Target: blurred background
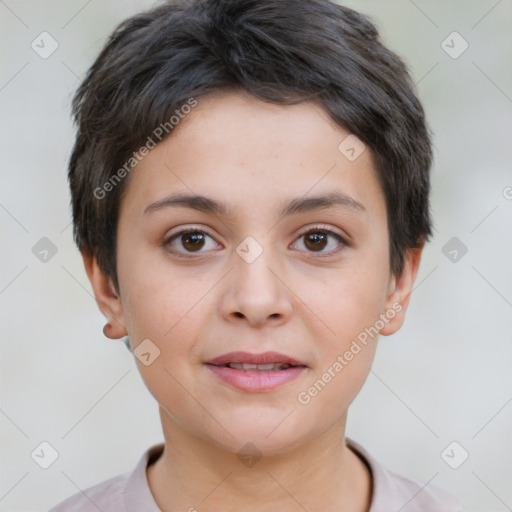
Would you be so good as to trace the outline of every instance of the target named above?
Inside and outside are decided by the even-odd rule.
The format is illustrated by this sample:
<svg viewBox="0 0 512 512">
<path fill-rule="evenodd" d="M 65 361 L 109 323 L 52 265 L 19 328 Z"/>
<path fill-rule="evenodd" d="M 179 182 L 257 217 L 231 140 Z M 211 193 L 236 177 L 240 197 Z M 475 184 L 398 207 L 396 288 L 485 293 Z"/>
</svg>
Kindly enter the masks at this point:
<svg viewBox="0 0 512 512">
<path fill-rule="evenodd" d="M 472 511 L 512 511 L 512 270 L 512 0 L 386 0 L 355 0 L 342 3 L 369 15 L 381 31 L 383 40 L 409 64 L 434 135 L 435 161 L 432 173 L 432 207 L 436 235 L 425 250 L 404 327 L 392 337 L 381 337 L 373 370 L 351 408 L 346 435 L 360 443 L 387 468 L 423 482 L 437 484 L 459 496 Z M 73 244 L 66 168 L 74 137 L 69 100 L 115 25 L 130 15 L 154 5 L 151 0 L 0 0 L 0 136 L 1 160 L 0 217 L 2 240 L 0 284 L 1 325 L 0 426 L 2 442 L 0 472 L 0 512 L 43 511 L 82 489 L 122 473 L 131 472 L 145 449 L 163 440 L 157 405 L 143 384 L 133 359 L 121 340 L 109 340 L 101 333 L 105 320 L 96 305 L 78 250 Z M 32 457 L 49 443 L 59 456 L 46 470 Z"/>
</svg>

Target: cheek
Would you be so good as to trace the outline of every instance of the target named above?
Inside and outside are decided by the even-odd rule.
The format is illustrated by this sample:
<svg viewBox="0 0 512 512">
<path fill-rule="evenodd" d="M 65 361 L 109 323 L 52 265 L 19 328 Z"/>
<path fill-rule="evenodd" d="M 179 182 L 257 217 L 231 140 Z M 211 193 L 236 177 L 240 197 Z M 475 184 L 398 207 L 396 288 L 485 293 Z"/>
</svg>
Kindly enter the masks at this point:
<svg viewBox="0 0 512 512">
<path fill-rule="evenodd" d="M 317 334 L 312 331 L 312 335 L 317 341 L 318 363 L 305 387 L 300 390 L 296 398 L 298 407 L 302 408 L 313 416 L 324 415 L 325 422 L 330 423 L 339 418 L 358 394 L 369 373 L 376 351 L 377 336 L 369 334 L 369 328 L 373 326 L 379 317 L 382 301 L 377 298 L 375 287 L 369 282 L 352 273 L 350 277 L 332 283 L 328 288 L 324 288 L 324 294 L 315 294 L 316 302 L 307 303 L 323 321 L 318 323 Z"/>
<path fill-rule="evenodd" d="M 151 394 L 159 403 L 183 403 L 186 396 L 177 382 L 192 382 L 197 360 L 197 340 L 200 340 L 201 318 L 208 318 L 208 312 L 204 309 L 207 301 L 199 301 L 205 292 L 205 284 L 202 279 L 190 279 L 185 281 L 177 274 L 179 268 L 170 273 L 169 266 L 155 265 L 150 267 L 126 268 L 125 283 L 126 294 L 123 298 L 126 326 L 135 356 L 147 346 L 159 356 L 148 367 L 136 357 L 135 359 L 142 377 Z M 141 343 L 145 343 L 139 350 L 136 349 Z"/>
<path fill-rule="evenodd" d="M 343 410 L 354 398 L 366 379 L 375 355 L 377 337 L 373 328 L 381 313 L 386 287 L 385 272 L 380 274 L 375 270 L 361 265 L 360 269 L 352 267 L 339 272 L 331 278 L 312 290 L 303 287 L 302 292 L 307 299 L 306 303 L 313 312 L 315 321 L 309 324 L 309 328 L 313 327 L 312 335 L 317 342 L 318 365 L 311 377 L 311 388 L 302 390 L 307 394 L 304 401 L 314 403 L 321 408 L 327 403 L 336 410 Z"/>
<path fill-rule="evenodd" d="M 154 258 L 149 262 L 141 251 L 133 252 L 119 264 L 119 278 L 122 285 L 122 295 L 123 311 L 127 330 L 131 340 L 137 343 L 148 337 L 163 348 L 176 331 L 182 329 L 187 322 L 183 322 L 199 296 L 201 283 L 189 281 L 185 287 L 179 275 L 179 268 L 171 269 L 169 264 L 163 259 Z"/>
<path fill-rule="evenodd" d="M 187 402 L 187 394 L 180 385 L 181 382 L 193 382 L 193 374 L 194 368 L 192 359 L 198 327 L 196 314 L 205 314 L 200 307 L 193 307 L 200 295 L 197 290 L 188 288 L 187 294 L 181 293 L 177 289 L 166 286 L 162 279 L 157 282 L 151 279 L 136 283 L 129 295 L 127 330 L 135 356 L 135 361 L 148 390 L 160 404 L 183 404 Z M 149 347 L 150 351 L 158 355 L 148 366 L 136 355 L 142 352 L 143 347 Z M 193 408 L 194 403 L 190 403 L 189 407 Z M 140 343 L 141 349 L 137 350 Z"/>
<path fill-rule="evenodd" d="M 309 279 L 302 282 L 301 286 L 296 288 L 297 294 L 311 310 L 316 332 L 336 351 L 341 349 L 367 327 L 374 324 L 382 311 L 387 287 L 386 274 L 376 268 L 369 268 L 362 263 L 360 266 L 350 266 L 332 272 L 329 277 L 318 280 Z"/>
</svg>

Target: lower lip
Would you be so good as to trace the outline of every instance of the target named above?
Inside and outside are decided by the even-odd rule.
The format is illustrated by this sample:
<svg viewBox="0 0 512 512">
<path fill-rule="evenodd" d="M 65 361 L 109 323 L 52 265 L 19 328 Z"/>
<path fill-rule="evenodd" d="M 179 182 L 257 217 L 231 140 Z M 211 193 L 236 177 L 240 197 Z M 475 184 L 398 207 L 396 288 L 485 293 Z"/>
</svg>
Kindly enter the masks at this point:
<svg viewBox="0 0 512 512">
<path fill-rule="evenodd" d="M 285 370 L 267 371 L 251 371 L 239 370 L 228 367 L 206 364 L 207 368 L 215 374 L 220 379 L 236 388 L 249 392 L 261 392 L 270 391 L 296 378 L 308 368 L 303 366 L 297 367 L 293 367 Z"/>
</svg>

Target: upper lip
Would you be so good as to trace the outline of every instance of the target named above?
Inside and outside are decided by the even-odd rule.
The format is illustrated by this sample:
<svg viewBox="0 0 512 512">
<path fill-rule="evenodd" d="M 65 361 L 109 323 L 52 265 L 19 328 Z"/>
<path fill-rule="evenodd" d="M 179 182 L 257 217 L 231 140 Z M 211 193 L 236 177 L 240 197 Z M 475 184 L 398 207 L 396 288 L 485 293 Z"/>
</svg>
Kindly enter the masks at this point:
<svg viewBox="0 0 512 512">
<path fill-rule="evenodd" d="M 209 364 L 219 366 L 225 365 L 231 363 L 265 364 L 286 364 L 294 366 L 307 366 L 304 362 L 280 353 L 272 351 L 269 351 L 261 353 L 252 353 L 240 351 L 236 351 L 225 354 L 205 362 L 205 364 Z"/>
</svg>

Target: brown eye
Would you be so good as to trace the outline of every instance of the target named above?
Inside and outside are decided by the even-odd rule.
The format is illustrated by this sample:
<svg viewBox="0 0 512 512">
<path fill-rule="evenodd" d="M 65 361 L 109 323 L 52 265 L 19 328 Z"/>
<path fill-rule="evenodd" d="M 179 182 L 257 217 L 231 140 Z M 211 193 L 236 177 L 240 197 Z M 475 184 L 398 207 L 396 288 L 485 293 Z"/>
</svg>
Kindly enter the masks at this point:
<svg viewBox="0 0 512 512">
<path fill-rule="evenodd" d="M 183 247 L 187 250 L 193 251 L 201 249 L 204 245 L 204 234 L 202 233 L 193 232 L 191 233 L 182 234 L 181 238 Z"/>
<path fill-rule="evenodd" d="M 200 253 L 206 251 L 201 251 L 207 244 L 208 239 L 213 240 L 212 237 L 202 230 L 196 229 L 187 229 L 176 233 L 166 240 L 163 245 L 167 246 L 168 245 L 172 247 L 172 252 L 185 254 L 190 253 Z M 210 244 L 214 246 L 215 248 L 215 244 Z"/>
<path fill-rule="evenodd" d="M 322 257 L 325 256 L 332 256 L 348 245 L 342 237 L 336 233 L 330 230 L 316 228 L 303 233 L 298 239 L 304 239 L 303 245 L 305 246 L 307 252 L 314 253 Z M 330 246 L 332 250 L 324 250 Z M 330 242 L 333 238 L 337 243 Z"/>
<path fill-rule="evenodd" d="M 327 244 L 328 240 L 328 236 L 324 233 L 320 232 L 310 232 L 305 235 L 305 246 L 309 249 L 314 251 L 319 250 L 323 250 Z"/>
</svg>

